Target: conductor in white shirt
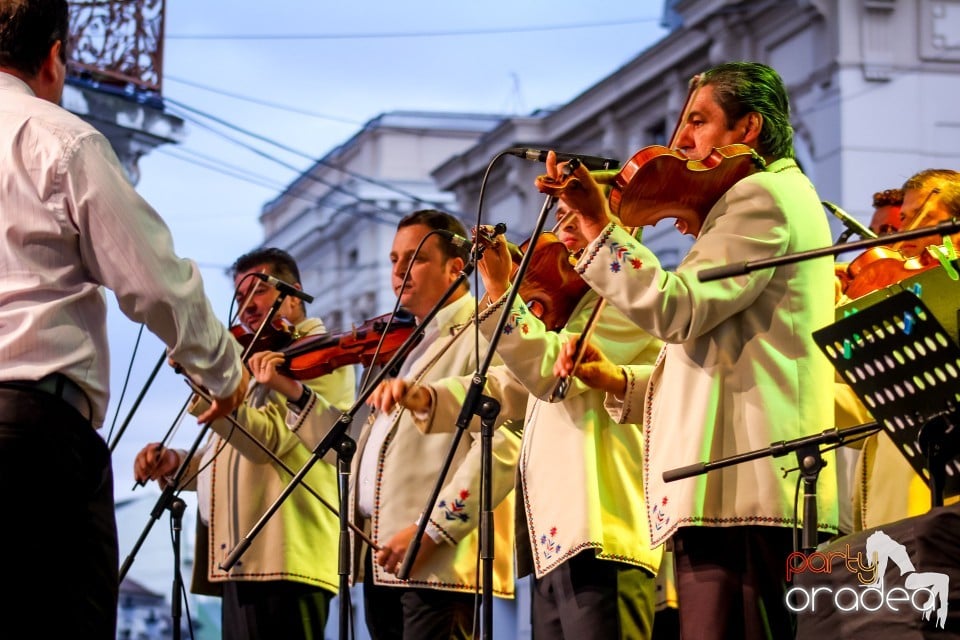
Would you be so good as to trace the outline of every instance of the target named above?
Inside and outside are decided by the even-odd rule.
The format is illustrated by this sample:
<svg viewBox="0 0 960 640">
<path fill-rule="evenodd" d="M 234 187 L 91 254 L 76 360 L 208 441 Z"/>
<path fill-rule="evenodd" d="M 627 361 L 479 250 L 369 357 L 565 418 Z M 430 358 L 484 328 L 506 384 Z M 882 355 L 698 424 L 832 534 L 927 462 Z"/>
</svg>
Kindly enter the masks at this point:
<svg viewBox="0 0 960 640">
<path fill-rule="evenodd" d="M 109 397 L 105 286 L 113 291 L 122 311 L 134 321 L 143 323 L 168 346 L 168 354 L 217 399 L 200 420 L 206 422 L 230 412 L 241 402 L 248 377 L 239 360 L 239 346 L 212 312 L 196 265 L 174 255 L 170 231 L 153 209 L 133 190 L 107 140 L 90 125 L 58 106 L 65 81 L 68 10 L 66 0 L 0 0 L 0 363 L 0 499 L 6 510 L 0 537 L 7 594 L 0 602 L 0 637 L 54 637 L 115 638 L 118 591 L 118 554 L 110 454 L 97 429 L 102 425 Z"/>
</svg>

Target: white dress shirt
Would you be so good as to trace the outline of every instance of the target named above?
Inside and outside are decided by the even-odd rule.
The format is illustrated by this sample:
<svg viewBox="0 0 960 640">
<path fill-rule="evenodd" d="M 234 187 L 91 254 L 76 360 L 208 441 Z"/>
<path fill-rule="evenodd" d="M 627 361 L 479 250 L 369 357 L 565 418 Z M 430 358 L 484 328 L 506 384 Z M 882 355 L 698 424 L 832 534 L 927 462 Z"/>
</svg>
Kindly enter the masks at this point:
<svg viewBox="0 0 960 640">
<path fill-rule="evenodd" d="M 206 297 L 197 265 L 174 255 L 170 231 L 160 217 L 133 189 L 106 138 L 84 121 L 60 107 L 35 96 L 27 84 L 12 75 L 0 72 L 0 238 L 0 380 L 35 380 L 55 371 L 65 374 L 84 389 L 93 402 L 93 425 L 102 425 L 108 401 L 109 365 L 104 286 L 112 290 L 125 316 L 143 323 L 169 347 L 169 354 L 216 396 L 224 396 L 240 384 L 239 346 L 214 315 Z"/>
</svg>

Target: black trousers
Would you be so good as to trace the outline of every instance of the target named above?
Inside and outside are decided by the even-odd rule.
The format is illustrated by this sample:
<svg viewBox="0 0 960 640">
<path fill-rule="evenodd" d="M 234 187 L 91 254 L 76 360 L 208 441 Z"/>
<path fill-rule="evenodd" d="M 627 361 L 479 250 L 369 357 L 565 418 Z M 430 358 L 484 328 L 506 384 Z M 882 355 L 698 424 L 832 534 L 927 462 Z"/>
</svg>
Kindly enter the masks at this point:
<svg viewBox="0 0 960 640">
<path fill-rule="evenodd" d="M 795 634 L 795 618 L 785 606 L 786 580 L 786 561 L 793 548 L 793 529 L 769 526 L 698 527 L 681 527 L 673 536 L 681 635 L 684 640 L 724 640 L 731 638 L 754 640 L 793 638 Z"/>
<path fill-rule="evenodd" d="M 0 602 L 0 638 L 91 638 L 109 640 L 115 639 L 118 597 L 118 547 L 109 449 L 85 417 L 57 397 L 40 392 L 0 387 L 0 502 L 5 510 L 0 536 L 4 582 L 9 586 Z"/>
<path fill-rule="evenodd" d="M 365 555 L 364 596 L 365 618 L 369 633 L 374 640 L 439 640 L 472 638 L 474 631 L 479 634 L 479 622 L 478 618 L 480 599 L 473 594 L 433 589 L 378 586 L 373 583 L 373 578 L 371 554 L 369 548 Z"/>
<path fill-rule="evenodd" d="M 332 593 L 316 586 L 289 581 L 230 581 L 223 583 L 222 608 L 222 640 L 306 640 L 323 638 Z"/>
<path fill-rule="evenodd" d="M 652 637 L 656 591 L 655 578 L 650 572 L 632 565 L 597 558 L 593 549 L 577 554 L 541 578 L 533 580 L 531 620 L 534 640 L 580 639 L 613 640 L 644 640 Z"/>
</svg>

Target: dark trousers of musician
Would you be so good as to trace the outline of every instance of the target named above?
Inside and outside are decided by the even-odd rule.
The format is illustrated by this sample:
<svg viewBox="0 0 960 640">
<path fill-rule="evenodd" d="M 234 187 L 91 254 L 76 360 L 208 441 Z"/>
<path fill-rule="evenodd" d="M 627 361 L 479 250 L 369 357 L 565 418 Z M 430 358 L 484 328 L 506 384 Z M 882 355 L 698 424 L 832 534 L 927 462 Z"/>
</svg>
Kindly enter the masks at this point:
<svg viewBox="0 0 960 640">
<path fill-rule="evenodd" d="M 223 640 L 271 640 L 278 637 L 287 640 L 303 640 L 322 637 L 326 623 L 333 594 L 317 586 L 289 581 L 228 581 L 223 583 L 222 598 Z"/>
<path fill-rule="evenodd" d="M 795 618 L 785 606 L 786 578 L 785 571 L 786 561 L 793 548 L 793 529 L 768 526 L 734 526 L 730 527 L 682 527 L 673 535 L 678 598 L 680 605 L 681 638 L 701 640 L 738 638 L 743 640 L 793 638 L 795 634 Z"/>
<path fill-rule="evenodd" d="M 0 548 L 4 553 L 4 580 L 7 584 L 6 595 L 0 599 L 0 638 L 84 638 L 112 640 L 115 636 L 118 595 L 118 550 L 110 456 L 106 444 L 93 428 L 88 417 L 56 396 L 26 387 L 18 388 L 0 383 L 0 502 L 4 507 L 4 522 L 0 530 Z"/>
<path fill-rule="evenodd" d="M 408 588 L 380 586 L 373 584 L 372 555 L 368 547 L 365 553 L 364 591 L 364 611 L 368 630 L 373 640 L 418 640 L 430 638 L 465 639 L 479 635 L 479 615 L 480 599 L 473 594 L 422 588 Z"/>
<path fill-rule="evenodd" d="M 533 583 L 532 604 L 533 640 L 547 640 L 551 638 L 608 639 L 651 638 L 654 619 L 655 597 L 655 576 L 640 567 L 596 558 L 594 550 L 589 549 L 576 555 Z"/>
</svg>

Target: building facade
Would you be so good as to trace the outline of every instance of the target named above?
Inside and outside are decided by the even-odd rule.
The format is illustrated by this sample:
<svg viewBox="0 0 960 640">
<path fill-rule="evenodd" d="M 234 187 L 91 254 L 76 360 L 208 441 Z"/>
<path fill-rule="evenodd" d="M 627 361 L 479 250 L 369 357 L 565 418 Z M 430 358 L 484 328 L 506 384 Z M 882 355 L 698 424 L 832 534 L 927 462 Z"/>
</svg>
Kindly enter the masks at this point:
<svg viewBox="0 0 960 640">
<path fill-rule="evenodd" d="M 277 246 L 288 250 L 299 263 L 304 290 L 315 297 L 313 305 L 331 332 L 344 330 L 390 310 L 397 299 L 390 287 L 390 264 L 388 258 L 397 224 L 403 216 L 417 209 L 436 208 L 456 213 L 458 206 L 451 194 L 438 188 L 429 172 L 448 157 L 462 153 L 502 120 L 502 116 L 416 112 L 394 112 L 380 115 L 369 122 L 352 138 L 323 157 L 263 208 L 261 219 L 265 233 L 264 246 Z"/>
</svg>

